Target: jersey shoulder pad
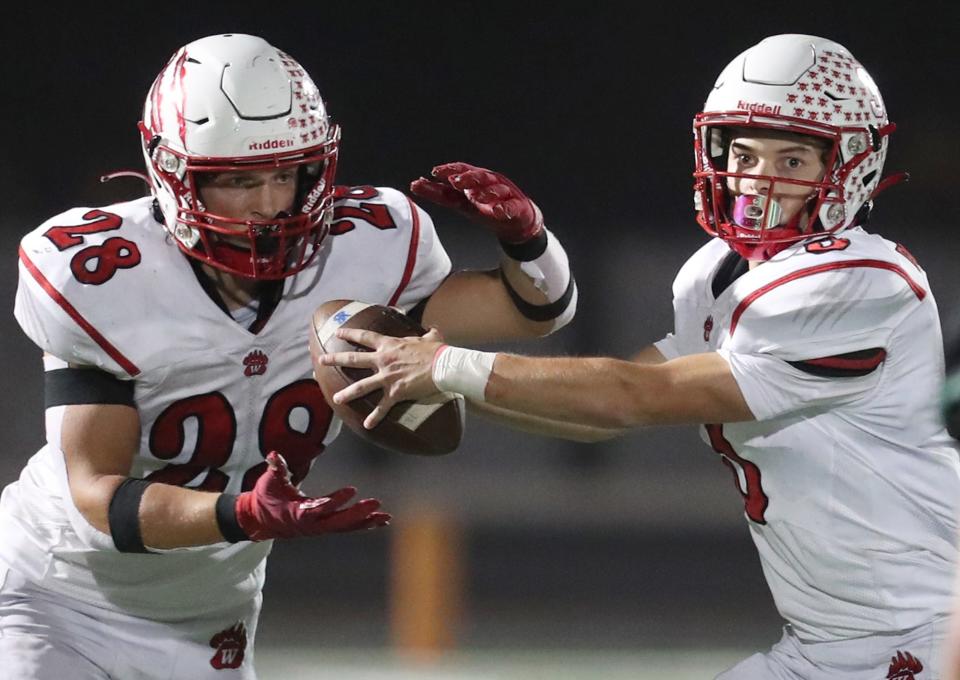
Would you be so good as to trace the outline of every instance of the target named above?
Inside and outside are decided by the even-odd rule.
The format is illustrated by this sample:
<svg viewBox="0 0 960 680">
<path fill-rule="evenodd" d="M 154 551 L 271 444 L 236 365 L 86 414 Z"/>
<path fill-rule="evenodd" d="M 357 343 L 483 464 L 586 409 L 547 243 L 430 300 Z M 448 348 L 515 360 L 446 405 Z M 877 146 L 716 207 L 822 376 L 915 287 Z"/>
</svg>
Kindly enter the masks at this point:
<svg viewBox="0 0 960 680">
<path fill-rule="evenodd" d="M 418 214 L 412 201 L 400 191 L 392 188 L 363 185 L 348 187 L 338 187 L 335 194 L 334 215 L 330 235 L 339 236 L 353 232 L 352 237 L 362 237 L 379 231 L 381 236 L 388 233 L 401 234 L 408 233 L 421 218 L 422 211 Z"/>
<path fill-rule="evenodd" d="M 698 295 L 700 290 L 711 285 L 712 279 L 718 266 L 725 256 L 731 252 L 726 243 L 718 238 L 711 238 L 708 242 L 695 251 L 680 268 L 673 282 L 673 297 L 677 299 Z"/>
<path fill-rule="evenodd" d="M 337 188 L 334 217 L 331 229 L 331 257 L 323 267 L 331 269 L 341 267 L 352 272 L 376 272 L 390 289 L 388 296 L 390 303 L 406 310 L 433 293 L 451 271 L 451 261 L 437 235 L 431 217 L 402 192 L 388 187 L 357 186 Z"/>
<path fill-rule="evenodd" d="M 775 258 L 754 269 L 735 283 L 736 305 L 732 313 L 726 346 L 734 350 L 771 353 L 787 360 L 800 360 L 883 347 L 900 320 L 927 297 L 926 278 L 917 276 L 917 270 L 905 268 L 896 252 L 878 237 L 875 241 L 852 237 L 845 248 L 823 251 L 803 249 L 781 259 Z"/>
<path fill-rule="evenodd" d="M 145 198 L 100 208 L 76 208 L 68 210 L 48 220 L 22 238 L 19 251 L 19 280 L 15 306 L 15 316 L 26 334 L 42 349 L 62 359 L 128 374 L 128 370 L 106 352 L 111 327 L 122 323 L 138 310 L 148 309 L 143 303 L 143 271 L 155 268 L 157 259 L 152 254 L 162 253 L 169 257 L 176 249 L 165 243 L 163 228 L 153 221 L 150 209 L 152 198 Z M 128 304 L 135 299 L 138 305 Z"/>
</svg>

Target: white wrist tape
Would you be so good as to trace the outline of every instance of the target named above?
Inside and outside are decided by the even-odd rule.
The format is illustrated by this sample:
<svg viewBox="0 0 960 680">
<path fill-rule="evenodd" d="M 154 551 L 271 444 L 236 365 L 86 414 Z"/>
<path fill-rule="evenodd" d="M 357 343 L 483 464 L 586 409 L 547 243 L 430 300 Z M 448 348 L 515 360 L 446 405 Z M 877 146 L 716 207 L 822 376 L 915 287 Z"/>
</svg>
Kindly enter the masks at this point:
<svg viewBox="0 0 960 680">
<path fill-rule="evenodd" d="M 462 394 L 465 398 L 479 402 L 485 401 L 485 390 L 496 356 L 494 352 L 484 352 L 445 345 L 440 348 L 434 357 L 432 368 L 432 378 L 437 388 L 442 391 Z"/>
<path fill-rule="evenodd" d="M 567 254 L 557 238 L 544 227 L 547 237 L 547 244 L 543 253 L 531 261 L 522 261 L 520 265 L 521 271 L 532 280 L 535 287 L 546 296 L 548 302 L 552 303 L 558 300 L 566 293 L 570 280 L 571 273 Z"/>
</svg>

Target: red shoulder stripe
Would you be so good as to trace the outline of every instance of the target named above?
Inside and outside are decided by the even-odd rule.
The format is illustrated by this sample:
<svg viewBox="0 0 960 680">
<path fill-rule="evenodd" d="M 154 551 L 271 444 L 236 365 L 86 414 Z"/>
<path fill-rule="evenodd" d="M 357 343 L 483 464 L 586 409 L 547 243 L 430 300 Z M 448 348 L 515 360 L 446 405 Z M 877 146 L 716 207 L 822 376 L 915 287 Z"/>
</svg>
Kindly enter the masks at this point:
<svg viewBox="0 0 960 680">
<path fill-rule="evenodd" d="M 419 241 L 420 224 L 419 217 L 416 206 L 411 199 L 406 197 L 411 209 L 412 227 L 407 259 L 404 271 L 400 282 L 396 290 L 389 300 L 388 305 L 391 306 L 395 305 L 401 295 L 411 280 L 415 266 Z"/>
<path fill-rule="evenodd" d="M 885 361 L 887 354 L 883 348 L 871 348 L 864 350 L 856 351 L 839 355 L 789 362 L 792 366 L 809 374 L 827 377 L 858 377 L 865 376 L 871 373 Z"/>
<path fill-rule="evenodd" d="M 877 349 L 869 350 L 865 356 L 855 358 L 848 355 L 841 355 L 805 360 L 803 363 L 814 366 L 818 366 L 843 370 L 853 370 L 858 371 L 862 370 L 871 371 L 878 367 L 886 359 L 886 354 L 885 349 Z"/>
<path fill-rule="evenodd" d="M 19 250 L 19 258 L 34 278 L 53 300 L 115 361 L 132 377 L 137 376 L 142 371 L 128 359 L 85 319 L 49 281 L 29 258 L 21 246 Z"/>
<path fill-rule="evenodd" d="M 740 318 L 749 306 L 761 296 L 782 285 L 797 279 L 832 270 L 861 267 L 876 268 L 894 272 L 905 280 L 919 300 L 923 300 L 926 295 L 926 290 L 913 281 L 907 272 L 897 265 L 892 263 L 880 260 L 859 259 L 855 260 L 833 262 L 798 270 L 773 281 L 754 291 L 743 299 L 736 308 L 731 319 L 730 332 L 731 336 L 735 331 Z"/>
</svg>

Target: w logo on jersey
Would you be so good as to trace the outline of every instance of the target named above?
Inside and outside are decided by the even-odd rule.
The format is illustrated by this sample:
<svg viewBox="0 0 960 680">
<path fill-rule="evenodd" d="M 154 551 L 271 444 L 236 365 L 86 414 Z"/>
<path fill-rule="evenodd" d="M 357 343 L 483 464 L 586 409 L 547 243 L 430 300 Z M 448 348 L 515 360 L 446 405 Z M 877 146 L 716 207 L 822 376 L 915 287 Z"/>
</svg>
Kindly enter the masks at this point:
<svg viewBox="0 0 960 680">
<path fill-rule="evenodd" d="M 887 680 L 915 680 L 915 675 L 920 673 L 923 669 L 923 665 L 918 659 L 908 652 L 902 652 L 898 650 L 896 656 L 892 657 L 887 676 Z"/>
<path fill-rule="evenodd" d="M 263 375 L 266 371 L 268 362 L 268 358 L 261 350 L 254 350 L 247 355 L 243 361 L 245 367 L 244 371 L 244 375 L 248 377 L 259 375 Z"/>
<path fill-rule="evenodd" d="M 232 669 L 239 668 L 243 662 L 247 643 L 246 631 L 244 622 L 240 621 L 231 627 L 214 635 L 209 644 L 217 650 L 209 662 L 214 669 Z"/>
<path fill-rule="evenodd" d="M 714 323 L 712 315 L 709 315 L 705 321 L 703 327 L 703 338 L 705 342 L 709 342 L 710 335 L 714 327 Z"/>
</svg>

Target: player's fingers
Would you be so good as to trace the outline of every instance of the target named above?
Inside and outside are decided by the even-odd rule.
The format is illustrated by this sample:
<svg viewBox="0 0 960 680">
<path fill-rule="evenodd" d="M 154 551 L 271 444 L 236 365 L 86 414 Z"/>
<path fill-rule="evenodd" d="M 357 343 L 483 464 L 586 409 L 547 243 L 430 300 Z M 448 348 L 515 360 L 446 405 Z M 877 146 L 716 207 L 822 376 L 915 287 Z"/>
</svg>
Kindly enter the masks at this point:
<svg viewBox="0 0 960 680">
<path fill-rule="evenodd" d="M 439 330 L 435 327 L 431 327 L 423 336 L 421 336 L 424 341 L 431 342 L 443 342 L 443 337 Z"/>
<path fill-rule="evenodd" d="M 471 170 L 476 169 L 476 166 L 462 162 L 451 162 L 438 165 L 433 168 L 431 172 L 433 176 L 441 179 L 445 179 L 453 175 L 462 173 Z"/>
<path fill-rule="evenodd" d="M 300 505 L 301 510 L 307 511 L 311 514 L 320 513 L 330 513 L 335 511 L 349 501 L 356 495 L 357 491 L 355 487 L 344 487 L 326 495 L 314 498 L 305 499 Z"/>
<path fill-rule="evenodd" d="M 424 178 L 420 178 L 410 183 L 410 191 L 416 196 L 447 208 L 459 210 L 468 209 L 471 205 L 463 194 L 448 184 L 434 181 Z"/>
<path fill-rule="evenodd" d="M 336 366 L 362 368 L 376 368 L 376 357 L 374 352 L 337 352 L 320 355 L 319 360 L 322 366 Z"/>
<path fill-rule="evenodd" d="M 365 429 L 372 430 L 384 419 L 392 407 L 396 402 L 385 395 L 364 420 L 363 425 Z"/>
<path fill-rule="evenodd" d="M 323 518 L 322 522 L 327 531 L 335 532 L 350 531 L 363 528 L 369 518 L 380 508 L 380 501 L 376 499 L 363 499 L 355 504 Z"/>
<path fill-rule="evenodd" d="M 521 217 L 526 213 L 530 215 L 530 219 L 534 219 L 529 206 L 529 202 L 523 198 L 509 198 L 489 206 L 489 216 L 500 221 L 506 221 Z M 484 213 L 483 207 L 478 206 L 478 211 Z"/>
<path fill-rule="evenodd" d="M 382 341 L 383 336 L 373 331 L 362 329 L 338 328 L 335 333 L 336 337 L 345 340 L 354 344 L 365 346 L 374 349 L 378 348 L 378 343 Z"/>
<path fill-rule="evenodd" d="M 499 221 L 504 221 L 510 219 L 509 213 L 504 203 L 498 202 L 492 203 L 478 202 L 473 205 L 477 212 L 484 217 Z"/>
<path fill-rule="evenodd" d="M 389 525 L 393 515 L 385 512 L 373 512 L 364 520 L 351 530 L 367 530 Z"/>
<path fill-rule="evenodd" d="M 374 375 L 364 378 L 345 387 L 334 394 L 333 399 L 334 403 L 339 404 L 346 403 L 362 397 L 377 390 L 382 389 L 383 378 L 379 373 L 375 373 Z"/>
<path fill-rule="evenodd" d="M 497 176 L 493 173 L 484 169 L 474 169 L 462 173 L 449 176 L 447 180 L 452 186 L 459 190 L 478 189 L 488 187 L 499 182 Z"/>
<path fill-rule="evenodd" d="M 289 470 L 286 461 L 280 453 L 276 451 L 270 451 L 267 455 L 266 460 L 271 470 L 272 471 L 279 476 L 289 476 Z"/>
<path fill-rule="evenodd" d="M 344 328 L 338 328 L 336 332 L 337 337 L 357 345 L 368 347 L 374 349 L 379 349 L 386 342 L 392 339 L 390 336 L 385 336 L 369 330 Z"/>
<path fill-rule="evenodd" d="M 382 413 L 379 405 L 370 412 L 363 422 L 363 427 L 368 430 L 373 430 L 386 414 Z"/>
<path fill-rule="evenodd" d="M 487 203 L 495 203 L 503 201 L 512 197 L 514 193 L 510 188 L 502 184 L 493 184 L 493 185 L 481 187 L 470 192 L 469 197 L 476 201 Z"/>
<path fill-rule="evenodd" d="M 285 459 L 277 451 L 270 451 L 266 458 L 268 468 L 262 475 L 263 482 L 258 482 L 258 486 L 268 495 L 287 500 L 296 500 L 303 497 L 291 481 L 291 475 Z"/>
</svg>

